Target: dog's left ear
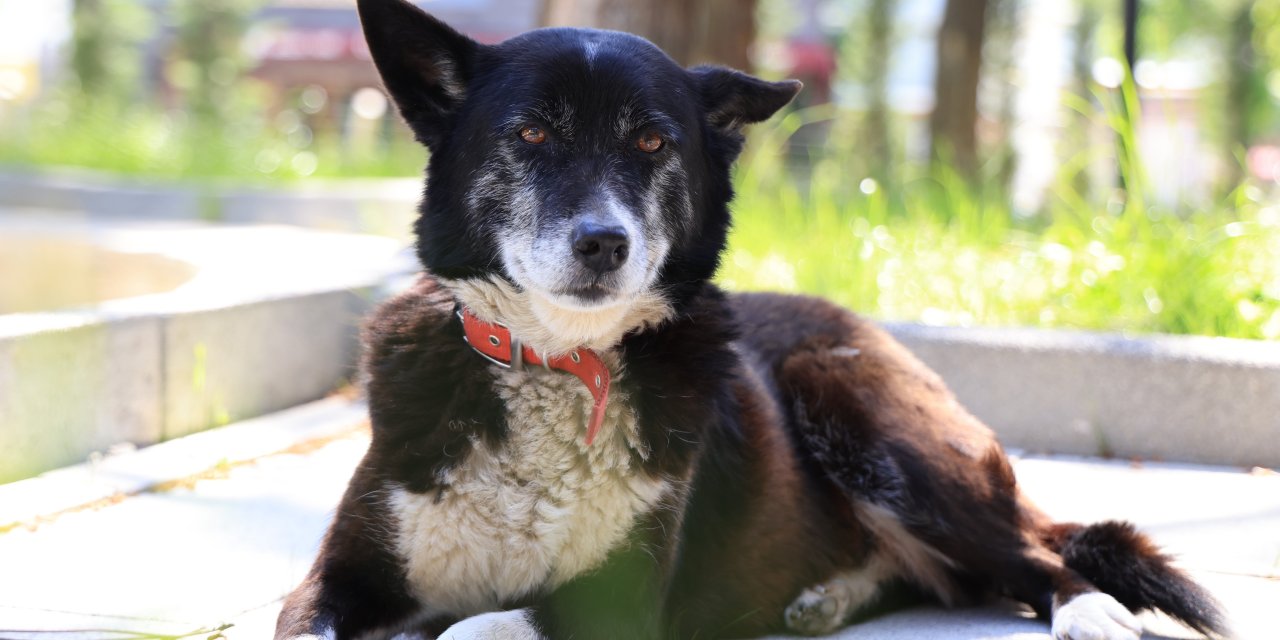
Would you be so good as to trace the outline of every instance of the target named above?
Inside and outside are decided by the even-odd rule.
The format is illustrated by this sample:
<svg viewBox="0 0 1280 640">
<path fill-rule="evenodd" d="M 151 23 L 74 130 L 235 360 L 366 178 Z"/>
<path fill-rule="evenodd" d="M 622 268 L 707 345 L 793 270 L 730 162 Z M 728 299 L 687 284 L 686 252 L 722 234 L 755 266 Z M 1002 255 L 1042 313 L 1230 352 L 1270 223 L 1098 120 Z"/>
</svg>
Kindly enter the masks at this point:
<svg viewBox="0 0 1280 640">
<path fill-rule="evenodd" d="M 406 0 L 358 0 L 358 9 L 370 53 L 388 91 L 418 140 L 430 147 L 438 140 L 450 116 L 465 98 L 472 62 L 482 45 L 461 34 Z"/>
<path fill-rule="evenodd" d="M 769 82 L 729 68 L 713 66 L 700 66 L 690 69 L 698 85 L 704 109 L 711 124 L 724 130 L 737 131 L 745 125 L 762 121 L 768 118 L 792 100 L 803 86 L 801 82 L 794 80 Z"/>
</svg>

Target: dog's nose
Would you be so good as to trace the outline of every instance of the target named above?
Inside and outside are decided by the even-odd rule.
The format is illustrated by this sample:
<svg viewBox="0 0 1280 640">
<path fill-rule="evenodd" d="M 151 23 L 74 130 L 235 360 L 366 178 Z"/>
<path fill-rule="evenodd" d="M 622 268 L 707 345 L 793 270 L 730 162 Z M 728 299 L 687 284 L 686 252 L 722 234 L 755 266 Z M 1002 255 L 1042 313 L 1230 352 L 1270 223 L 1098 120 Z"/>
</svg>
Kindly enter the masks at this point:
<svg viewBox="0 0 1280 640">
<path fill-rule="evenodd" d="M 617 269 L 627 260 L 629 249 L 628 237 L 624 228 L 616 225 L 603 225 L 588 221 L 583 221 L 576 226 L 572 235 L 572 241 L 575 257 L 585 266 L 599 274 L 603 274 Z"/>
</svg>

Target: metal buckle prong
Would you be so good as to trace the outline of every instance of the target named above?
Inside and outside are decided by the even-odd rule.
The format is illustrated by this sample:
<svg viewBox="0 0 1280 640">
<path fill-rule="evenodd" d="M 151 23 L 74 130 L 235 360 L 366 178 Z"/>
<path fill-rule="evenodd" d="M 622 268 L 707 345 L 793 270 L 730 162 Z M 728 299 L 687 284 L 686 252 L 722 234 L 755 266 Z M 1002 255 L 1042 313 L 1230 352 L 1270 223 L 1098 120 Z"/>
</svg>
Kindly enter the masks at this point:
<svg viewBox="0 0 1280 640">
<path fill-rule="evenodd" d="M 503 362 L 479 350 L 472 347 L 475 352 L 493 364 L 505 369 L 511 369 L 512 365 L 509 363 Z"/>
<path fill-rule="evenodd" d="M 523 370 L 524 366 L 523 351 L 523 346 L 520 340 L 513 335 L 509 336 L 511 355 L 511 359 L 510 368 L 514 370 Z"/>
</svg>

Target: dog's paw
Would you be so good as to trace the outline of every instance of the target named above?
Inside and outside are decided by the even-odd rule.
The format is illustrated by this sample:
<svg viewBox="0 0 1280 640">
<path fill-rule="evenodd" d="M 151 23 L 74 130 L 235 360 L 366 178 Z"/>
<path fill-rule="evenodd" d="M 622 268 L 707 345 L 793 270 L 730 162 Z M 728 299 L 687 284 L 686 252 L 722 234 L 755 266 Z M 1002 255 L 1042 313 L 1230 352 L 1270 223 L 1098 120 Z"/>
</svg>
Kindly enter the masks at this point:
<svg viewBox="0 0 1280 640">
<path fill-rule="evenodd" d="M 807 635 L 823 635 L 831 633 L 843 626 L 847 607 L 847 600 L 823 585 L 804 590 L 800 595 L 786 610 L 784 615 L 787 627 L 792 631 Z"/>
<path fill-rule="evenodd" d="M 1055 640 L 1138 640 L 1142 635 L 1143 626 L 1132 613 L 1111 596 L 1100 592 L 1092 592 L 1076 596 L 1055 610 L 1052 619 L 1052 635 Z"/>
<path fill-rule="evenodd" d="M 520 609 L 510 611 L 487 613 L 467 618 L 451 626 L 440 635 L 438 640 L 543 640 L 542 636 L 534 627 L 528 610 Z"/>
</svg>

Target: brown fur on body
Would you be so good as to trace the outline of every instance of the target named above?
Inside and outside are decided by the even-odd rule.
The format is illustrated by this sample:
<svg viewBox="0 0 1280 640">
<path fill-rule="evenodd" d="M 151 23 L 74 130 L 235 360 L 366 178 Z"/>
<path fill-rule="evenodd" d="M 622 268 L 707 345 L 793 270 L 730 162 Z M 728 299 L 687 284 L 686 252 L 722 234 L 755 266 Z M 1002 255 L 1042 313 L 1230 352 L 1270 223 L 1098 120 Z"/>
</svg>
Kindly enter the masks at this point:
<svg viewBox="0 0 1280 640">
<path fill-rule="evenodd" d="M 946 602 L 973 600 L 974 581 L 991 582 L 986 575 L 1000 568 L 1000 586 L 1047 616 L 1052 582 L 1073 583 L 1076 579 L 1040 540 L 1037 531 L 1049 521 L 1019 495 L 1011 468 L 992 432 L 961 407 L 939 378 L 885 332 L 850 312 L 818 299 L 758 294 L 735 297 L 733 305 L 744 326 L 744 342 L 762 355 L 789 415 L 788 427 L 803 444 L 804 453 L 819 462 L 824 480 L 836 485 L 840 499 L 852 500 L 858 520 L 880 534 L 875 544 L 896 558 L 903 576 L 923 586 Z"/>
</svg>

